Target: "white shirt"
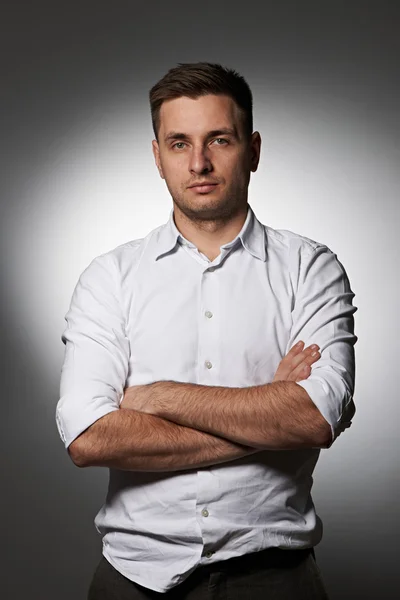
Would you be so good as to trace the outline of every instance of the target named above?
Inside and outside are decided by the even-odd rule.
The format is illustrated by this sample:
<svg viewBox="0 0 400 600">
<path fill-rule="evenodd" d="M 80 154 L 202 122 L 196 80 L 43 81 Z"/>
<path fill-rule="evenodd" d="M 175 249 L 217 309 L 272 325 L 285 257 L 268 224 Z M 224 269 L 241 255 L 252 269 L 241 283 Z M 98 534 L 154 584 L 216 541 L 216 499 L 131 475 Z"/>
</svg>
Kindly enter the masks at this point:
<svg viewBox="0 0 400 600">
<path fill-rule="evenodd" d="M 61 339 L 66 345 L 56 415 L 58 430 L 66 448 L 84 430 L 107 413 L 119 409 L 125 387 L 165 380 L 213 386 L 245 387 L 270 383 L 281 359 L 298 340 L 320 345 L 321 358 L 313 365 L 310 377 L 300 382 L 331 427 L 333 440 L 350 424 L 355 411 L 353 400 L 355 367 L 354 354 L 354 298 L 345 269 L 327 246 L 286 230 L 277 230 L 260 223 L 249 205 L 246 221 L 236 239 L 222 246 L 220 255 L 212 262 L 178 232 L 171 209 L 169 220 L 141 239 L 131 240 L 95 258 L 79 277 L 66 317 L 67 325 Z M 111 468 L 107 497 L 94 522 L 102 537 L 104 557 L 125 577 L 154 591 L 165 592 L 184 581 L 197 566 L 273 547 L 297 549 L 318 545 L 322 536 L 322 526 L 311 499 L 312 473 L 319 456 L 319 447 L 299 450 L 265 451 L 217 465 L 169 472 L 128 471 Z"/>
</svg>

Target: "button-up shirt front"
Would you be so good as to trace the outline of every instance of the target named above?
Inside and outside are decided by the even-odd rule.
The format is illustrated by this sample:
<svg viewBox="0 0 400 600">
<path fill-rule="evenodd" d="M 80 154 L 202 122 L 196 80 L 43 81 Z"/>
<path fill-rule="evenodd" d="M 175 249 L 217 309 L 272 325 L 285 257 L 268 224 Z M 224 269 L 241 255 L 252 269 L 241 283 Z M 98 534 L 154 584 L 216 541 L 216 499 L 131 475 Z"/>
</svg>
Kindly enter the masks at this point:
<svg viewBox="0 0 400 600">
<path fill-rule="evenodd" d="M 80 275 L 66 317 L 67 326 L 62 335 L 65 351 L 56 416 L 58 430 L 66 448 L 90 425 L 111 411 L 118 410 L 125 387 L 165 380 L 211 386 L 246 387 L 271 383 L 280 360 L 298 340 L 320 345 L 321 358 L 313 365 L 311 375 L 300 383 L 330 425 L 333 441 L 351 422 L 354 412 L 354 318 L 353 293 L 343 266 L 327 246 L 287 230 L 277 230 L 259 222 L 249 205 L 245 223 L 234 240 L 221 246 L 220 253 L 212 262 L 178 232 L 171 209 L 169 220 L 142 239 L 132 240 L 94 259 Z M 317 545 L 322 537 L 322 525 L 311 500 L 312 474 L 321 449 L 306 448 L 299 450 L 263 451 L 218 465 L 170 472 L 129 471 L 109 468 L 109 492 L 95 519 L 96 530 L 102 535 L 104 557 L 131 581 L 163 593 L 184 581 L 197 566 L 272 547 L 297 549 Z"/>
</svg>

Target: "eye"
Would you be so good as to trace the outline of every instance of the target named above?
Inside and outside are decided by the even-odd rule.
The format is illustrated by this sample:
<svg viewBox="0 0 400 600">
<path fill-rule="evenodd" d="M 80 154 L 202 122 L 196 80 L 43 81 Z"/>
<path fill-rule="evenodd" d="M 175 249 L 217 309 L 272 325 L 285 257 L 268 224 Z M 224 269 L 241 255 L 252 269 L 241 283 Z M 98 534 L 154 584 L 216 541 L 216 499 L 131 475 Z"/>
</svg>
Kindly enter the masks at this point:
<svg viewBox="0 0 400 600">
<path fill-rule="evenodd" d="M 219 141 L 224 143 L 222 144 L 216 144 L 219 145 L 223 145 L 228 143 L 228 141 L 226 139 L 222 138 L 217 138 L 213 141 Z"/>
<path fill-rule="evenodd" d="M 173 143 L 172 148 L 178 147 L 176 146 L 180 145 L 185 145 L 185 143 L 183 142 L 178 142 L 174 144 Z M 181 147 L 177 149 L 182 149 Z"/>
</svg>

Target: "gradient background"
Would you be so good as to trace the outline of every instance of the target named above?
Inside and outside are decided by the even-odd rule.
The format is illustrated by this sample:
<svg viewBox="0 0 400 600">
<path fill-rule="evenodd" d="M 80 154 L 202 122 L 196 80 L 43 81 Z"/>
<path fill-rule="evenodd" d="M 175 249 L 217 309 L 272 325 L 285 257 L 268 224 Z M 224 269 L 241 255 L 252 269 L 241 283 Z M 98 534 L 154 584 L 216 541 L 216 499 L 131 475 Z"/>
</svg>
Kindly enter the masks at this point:
<svg viewBox="0 0 400 600">
<path fill-rule="evenodd" d="M 84 600 L 94 569 L 100 559 L 101 541 L 92 521 L 105 499 L 109 470 L 101 468 L 78 469 L 69 459 L 56 430 L 55 415 L 64 347 L 60 339 L 73 289 L 81 272 L 95 256 L 145 234 L 167 220 L 173 203 L 154 165 L 148 90 L 170 68 L 180 62 L 213 61 L 236 69 L 246 78 L 254 94 L 254 127 L 263 139 L 260 166 L 250 184 L 249 201 L 260 221 L 273 227 L 289 229 L 327 244 L 344 264 L 356 296 L 357 370 L 355 400 L 358 410 L 351 429 L 342 434 L 331 449 L 322 452 L 315 473 L 313 498 L 324 525 L 324 537 L 316 552 L 332 600 L 397 598 L 399 589 L 398 540 L 399 533 L 398 353 L 399 114 L 399 11 L 397 2 L 259 2 L 183 2 L 41 2 L 1 2 L 1 216 L 1 302 L 3 449 L 1 594 L 6 600 Z"/>
</svg>

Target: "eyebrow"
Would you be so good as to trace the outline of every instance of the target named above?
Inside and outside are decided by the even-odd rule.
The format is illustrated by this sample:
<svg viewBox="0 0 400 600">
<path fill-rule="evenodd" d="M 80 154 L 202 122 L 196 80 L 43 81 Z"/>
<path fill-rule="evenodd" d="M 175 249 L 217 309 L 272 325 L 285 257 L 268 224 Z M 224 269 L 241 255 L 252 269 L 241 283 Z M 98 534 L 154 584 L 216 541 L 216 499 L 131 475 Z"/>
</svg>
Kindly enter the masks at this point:
<svg viewBox="0 0 400 600">
<path fill-rule="evenodd" d="M 238 138 L 237 130 L 235 126 L 234 128 L 223 128 L 210 131 L 206 134 L 206 139 L 217 136 L 222 135 L 230 135 L 237 139 Z M 165 136 L 164 141 L 167 142 L 173 140 L 189 140 L 190 136 L 184 133 L 172 131 Z"/>
</svg>

